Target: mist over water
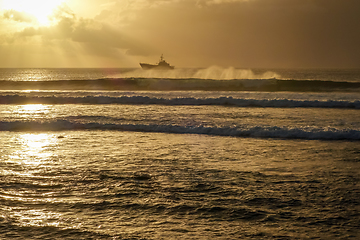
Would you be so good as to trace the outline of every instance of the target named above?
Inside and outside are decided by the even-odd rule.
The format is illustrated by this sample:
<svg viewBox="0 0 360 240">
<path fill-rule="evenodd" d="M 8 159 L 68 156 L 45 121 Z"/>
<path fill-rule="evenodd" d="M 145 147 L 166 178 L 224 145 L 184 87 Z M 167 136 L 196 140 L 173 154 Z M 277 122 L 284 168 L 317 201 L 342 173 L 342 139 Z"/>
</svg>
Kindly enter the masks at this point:
<svg viewBox="0 0 360 240">
<path fill-rule="evenodd" d="M 111 77 L 132 78 L 155 78 L 178 79 L 205 79 L 222 80 L 245 79 L 270 79 L 274 78 L 278 79 L 282 77 L 276 73 L 271 71 L 267 71 L 263 73 L 257 74 L 249 69 L 238 69 L 231 67 L 226 68 L 218 66 L 213 66 L 203 69 L 185 69 L 163 70 L 147 70 L 137 69 L 118 75 Z"/>
</svg>

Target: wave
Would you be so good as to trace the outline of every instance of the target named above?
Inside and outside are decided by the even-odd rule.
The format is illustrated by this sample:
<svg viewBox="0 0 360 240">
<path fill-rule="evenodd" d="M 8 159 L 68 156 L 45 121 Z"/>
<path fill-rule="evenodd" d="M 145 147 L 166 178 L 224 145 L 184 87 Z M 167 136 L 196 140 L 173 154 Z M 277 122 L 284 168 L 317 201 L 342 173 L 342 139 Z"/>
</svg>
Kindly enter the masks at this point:
<svg viewBox="0 0 360 240">
<path fill-rule="evenodd" d="M 330 100 L 326 101 L 312 100 L 300 100 L 278 99 L 248 99 L 228 97 L 208 98 L 195 98 L 191 97 L 181 98 L 161 98 L 142 96 L 123 96 L 119 97 L 99 96 L 72 97 L 54 96 L 30 96 L 18 95 L 6 95 L 0 96 L 0 104 L 60 104 L 125 104 L 148 105 L 215 105 L 224 106 L 247 107 L 261 107 L 284 108 L 333 108 L 360 109 L 360 100 L 354 101 L 338 101 Z"/>
<path fill-rule="evenodd" d="M 360 140 L 360 131 L 352 129 L 328 129 L 316 128 L 310 129 L 294 128 L 290 128 L 274 126 L 270 127 L 262 126 L 258 126 L 249 128 L 233 127 L 216 127 L 194 126 L 166 125 L 127 124 L 105 124 L 96 122 L 82 123 L 73 122 L 66 120 L 57 120 L 53 121 L 45 122 L 30 121 L 26 122 L 22 121 L 4 121 L 0 122 L 0 131 L 53 131 L 76 130 L 107 130 L 124 131 L 147 132 L 169 133 L 182 134 L 198 134 L 218 136 L 243 137 L 262 138 L 298 139 L 317 140 Z"/>
<path fill-rule="evenodd" d="M 174 79 L 168 78 L 147 78 L 137 77 L 135 78 L 108 78 L 93 80 L 67 80 L 45 81 L 10 81 L 4 80 L 0 81 L 0 90 L 103 90 L 146 91 L 190 91 L 194 90 L 209 91 L 268 91 L 272 92 L 281 91 L 304 92 L 322 92 L 335 91 L 356 92 L 360 92 L 360 82 L 345 82 L 314 80 L 282 80 L 274 78 L 244 79 L 216 80 L 212 79 L 190 78 L 178 78 Z"/>
</svg>

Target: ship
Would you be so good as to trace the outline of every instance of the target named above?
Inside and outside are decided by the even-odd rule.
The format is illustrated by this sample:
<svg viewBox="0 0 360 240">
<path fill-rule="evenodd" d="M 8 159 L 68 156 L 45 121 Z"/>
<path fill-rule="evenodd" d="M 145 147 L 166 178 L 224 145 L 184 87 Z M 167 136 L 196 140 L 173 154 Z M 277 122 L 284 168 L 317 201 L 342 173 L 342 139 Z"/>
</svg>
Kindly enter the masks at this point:
<svg viewBox="0 0 360 240">
<path fill-rule="evenodd" d="M 169 63 L 165 61 L 163 55 L 161 55 L 159 62 L 156 64 L 140 63 L 140 67 L 141 65 L 142 69 L 147 70 L 153 69 L 156 70 L 171 70 L 175 68 L 175 67 L 170 65 Z"/>
</svg>

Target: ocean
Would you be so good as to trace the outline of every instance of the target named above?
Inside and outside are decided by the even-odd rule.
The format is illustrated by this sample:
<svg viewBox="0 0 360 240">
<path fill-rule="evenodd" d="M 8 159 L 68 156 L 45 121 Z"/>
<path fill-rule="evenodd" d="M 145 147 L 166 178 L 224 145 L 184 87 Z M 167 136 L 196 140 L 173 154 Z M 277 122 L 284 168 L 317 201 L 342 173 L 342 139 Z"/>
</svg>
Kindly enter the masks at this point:
<svg viewBox="0 0 360 240">
<path fill-rule="evenodd" d="M 360 69 L 244 69 L 211 67 L 204 69 L 177 69 L 170 71 L 144 71 L 140 69 L 0 69 L 0 239 L 360 239 Z"/>
</svg>

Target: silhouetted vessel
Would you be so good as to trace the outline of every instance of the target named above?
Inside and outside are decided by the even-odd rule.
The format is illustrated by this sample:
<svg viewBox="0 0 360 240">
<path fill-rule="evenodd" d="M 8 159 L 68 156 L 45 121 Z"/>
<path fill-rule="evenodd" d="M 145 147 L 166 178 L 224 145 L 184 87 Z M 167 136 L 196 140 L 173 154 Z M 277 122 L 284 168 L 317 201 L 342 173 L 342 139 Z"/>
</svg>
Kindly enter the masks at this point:
<svg viewBox="0 0 360 240">
<path fill-rule="evenodd" d="M 142 69 L 147 70 L 153 69 L 160 70 L 171 70 L 175 68 L 175 67 L 170 65 L 169 63 L 164 60 L 163 55 L 161 55 L 160 59 L 158 63 L 159 64 L 152 64 L 144 63 L 140 63 L 140 67 L 141 65 Z"/>
</svg>

